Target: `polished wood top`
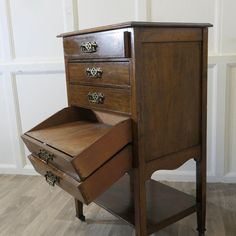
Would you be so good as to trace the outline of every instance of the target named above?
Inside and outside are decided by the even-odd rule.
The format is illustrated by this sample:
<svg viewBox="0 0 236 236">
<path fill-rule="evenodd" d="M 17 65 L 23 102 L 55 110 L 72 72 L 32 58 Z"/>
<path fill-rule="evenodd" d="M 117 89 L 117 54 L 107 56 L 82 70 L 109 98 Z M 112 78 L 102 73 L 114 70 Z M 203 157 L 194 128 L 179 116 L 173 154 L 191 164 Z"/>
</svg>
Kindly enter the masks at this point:
<svg viewBox="0 0 236 236">
<path fill-rule="evenodd" d="M 207 23 L 189 23 L 169 22 L 153 22 L 135 21 L 129 21 L 131 22 L 126 22 L 109 25 L 96 27 L 88 29 L 81 30 L 70 32 L 64 33 L 57 36 L 58 37 L 66 37 L 76 35 L 91 33 L 109 30 L 116 29 L 131 27 L 166 27 L 185 28 L 200 28 L 211 27 L 214 25 Z"/>
</svg>

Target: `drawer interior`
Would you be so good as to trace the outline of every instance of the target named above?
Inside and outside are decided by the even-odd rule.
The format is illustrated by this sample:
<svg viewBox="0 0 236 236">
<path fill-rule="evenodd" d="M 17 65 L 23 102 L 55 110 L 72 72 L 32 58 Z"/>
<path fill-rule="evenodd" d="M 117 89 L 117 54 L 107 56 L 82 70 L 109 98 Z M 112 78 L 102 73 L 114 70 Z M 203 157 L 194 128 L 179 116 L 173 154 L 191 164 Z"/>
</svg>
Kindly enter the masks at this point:
<svg viewBox="0 0 236 236">
<path fill-rule="evenodd" d="M 38 151 L 37 147 L 43 148 L 56 158 L 49 162 L 55 163 L 58 168 L 68 173 L 75 171 L 77 176 L 77 179 L 84 180 L 125 146 L 132 141 L 131 134 L 131 122 L 130 118 L 126 116 L 114 115 L 103 112 L 97 112 L 92 110 L 79 107 L 67 107 L 47 119 L 29 131 L 25 133 L 22 137 L 30 151 L 37 156 Z M 74 172 L 70 176 L 75 176 Z M 71 168 L 67 167 L 71 165 Z"/>
<path fill-rule="evenodd" d="M 47 144 L 47 145 L 52 147 L 73 157 L 80 153 L 85 149 L 89 147 L 91 144 L 95 142 L 105 134 L 111 127 L 110 125 L 98 122 L 93 122 L 82 120 L 80 121 L 76 121 L 53 126 L 43 129 L 31 131 L 27 133 L 27 135 L 40 141 Z"/>
</svg>

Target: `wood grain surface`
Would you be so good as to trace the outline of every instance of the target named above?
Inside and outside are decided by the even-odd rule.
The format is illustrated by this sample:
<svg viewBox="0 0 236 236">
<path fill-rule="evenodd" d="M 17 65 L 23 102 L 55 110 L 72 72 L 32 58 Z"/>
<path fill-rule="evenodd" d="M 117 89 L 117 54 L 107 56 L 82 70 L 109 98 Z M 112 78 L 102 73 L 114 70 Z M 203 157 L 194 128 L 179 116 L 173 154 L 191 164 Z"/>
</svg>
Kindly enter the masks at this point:
<svg viewBox="0 0 236 236">
<path fill-rule="evenodd" d="M 128 36 L 128 32 L 122 29 L 117 29 L 119 30 L 115 30 L 107 32 L 102 32 L 93 34 L 89 34 L 76 36 L 72 36 L 67 38 L 63 41 L 64 49 L 64 54 L 70 59 L 80 59 L 103 58 L 124 58 L 129 56 L 129 51 L 126 51 L 130 48 L 127 46 Z M 92 53 L 86 53 L 81 51 L 81 44 L 91 42 L 96 42 L 97 46 L 96 51 Z"/>
<path fill-rule="evenodd" d="M 92 109 L 94 108 L 97 109 L 112 111 L 123 113 L 130 113 L 131 102 L 130 99 L 131 97 L 130 90 L 126 89 L 119 89 L 105 88 L 92 86 L 70 85 L 69 86 L 69 103 L 70 105 L 79 106 Z M 88 93 L 91 93 L 101 93 L 103 94 L 105 98 L 103 103 L 99 104 L 94 103 L 90 103 L 88 100 Z"/>
<path fill-rule="evenodd" d="M 68 63 L 68 70 L 69 82 L 72 83 L 77 83 L 91 85 L 96 85 L 121 86 L 125 87 L 129 86 L 130 83 L 129 64 L 128 62 L 79 62 L 75 63 Z M 88 77 L 87 73 L 87 69 L 91 69 L 93 68 L 97 69 L 100 68 L 102 72 L 102 74 L 100 78 Z"/>
<path fill-rule="evenodd" d="M 93 28 L 80 30 L 71 32 L 65 33 L 58 35 L 58 37 L 67 37 L 75 35 L 85 34 L 90 33 L 99 32 L 107 30 L 123 28 L 132 27 L 156 27 L 161 28 L 163 27 L 168 28 L 172 27 L 181 28 L 198 28 L 211 27 L 214 25 L 207 23 L 192 23 L 168 22 L 156 22 L 136 21 L 129 21 L 131 22 L 126 22 L 115 24 L 103 26 L 101 26 Z"/>
<path fill-rule="evenodd" d="M 98 112 L 99 113 L 92 112 L 92 115 L 89 111 L 86 118 L 85 116 L 86 110 L 81 108 L 75 108 L 71 107 L 60 111 L 64 116 L 64 121 L 62 115 L 58 112 L 22 136 L 22 138 L 31 153 L 36 157 L 38 157 L 52 164 L 57 168 L 79 181 L 83 180 L 95 171 L 126 145 L 132 141 L 131 125 L 131 121 L 128 117 L 105 115 L 108 113 Z M 52 156 L 51 159 L 47 161 L 45 156 L 41 156 L 42 151 Z M 68 110 L 72 117 L 68 115 L 64 114 L 64 110 Z M 77 116 L 82 110 L 83 112 L 83 116 Z M 51 120 L 55 122 L 56 125 L 51 124 Z M 39 129 L 36 127 L 44 127 Z"/>
<path fill-rule="evenodd" d="M 199 42 L 175 43 L 169 43 L 142 43 L 143 56 L 142 61 L 142 77 L 146 79 L 141 80 L 141 108 L 141 118 L 143 122 L 140 126 L 141 130 L 145 137 L 143 147 L 147 156 L 145 161 L 150 161 L 162 156 L 172 153 L 200 144 L 200 132 L 201 122 L 200 117 L 201 105 L 200 100 L 201 88 L 201 61 L 200 57 L 201 53 L 201 46 Z M 150 39 L 146 38 L 146 42 Z M 155 58 L 158 54 L 158 59 Z"/>
<path fill-rule="evenodd" d="M 36 171 L 42 175 L 42 176 L 46 176 L 48 172 L 52 173 L 57 179 L 54 183 L 59 186 L 80 201 L 86 204 L 90 203 L 113 184 L 122 177 L 125 173 L 131 169 L 131 160 L 132 156 L 131 149 L 128 145 L 113 157 L 106 164 L 102 166 L 85 180 L 81 182 L 79 182 L 67 175 L 63 172 L 56 168 L 51 164 L 46 164 L 46 162 L 32 155 L 29 156 L 29 158 Z"/>
</svg>

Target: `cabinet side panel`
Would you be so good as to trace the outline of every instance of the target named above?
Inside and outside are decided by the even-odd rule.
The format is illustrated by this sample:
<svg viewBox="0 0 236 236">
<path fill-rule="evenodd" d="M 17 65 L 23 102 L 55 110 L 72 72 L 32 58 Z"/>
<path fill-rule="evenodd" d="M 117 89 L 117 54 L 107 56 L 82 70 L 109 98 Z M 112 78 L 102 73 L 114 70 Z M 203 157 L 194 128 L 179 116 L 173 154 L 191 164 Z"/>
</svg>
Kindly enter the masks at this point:
<svg viewBox="0 0 236 236">
<path fill-rule="evenodd" d="M 200 144 L 201 108 L 201 41 L 179 42 L 142 42 L 141 53 L 143 63 L 140 72 L 140 96 L 141 94 L 140 115 L 141 124 L 140 128 L 141 142 L 142 149 L 147 161 L 194 146 Z"/>
</svg>

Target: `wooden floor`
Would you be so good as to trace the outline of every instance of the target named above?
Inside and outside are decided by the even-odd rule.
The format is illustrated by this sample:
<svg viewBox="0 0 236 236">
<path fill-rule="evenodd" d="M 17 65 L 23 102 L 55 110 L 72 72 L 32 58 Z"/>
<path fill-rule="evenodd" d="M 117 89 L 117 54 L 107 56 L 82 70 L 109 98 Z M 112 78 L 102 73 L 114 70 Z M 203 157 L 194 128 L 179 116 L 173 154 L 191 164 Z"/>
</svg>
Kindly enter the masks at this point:
<svg viewBox="0 0 236 236">
<path fill-rule="evenodd" d="M 0 175 L 0 236 L 37 236 L 41 235 L 46 236 L 58 236 L 62 235 L 67 236 L 126 236 L 134 235 L 134 230 L 129 226 L 117 219 L 107 212 L 94 204 L 85 207 L 86 223 L 81 223 L 75 216 L 74 199 L 57 187 L 52 188 L 46 183 L 42 177 L 36 176 L 4 175 Z M 207 219 L 207 236 L 236 236 L 236 184 L 208 184 Z M 152 235 L 161 236 L 175 235 L 184 236 L 198 235 L 195 230 L 196 226 L 196 216 L 194 214 L 179 222 L 170 226 L 159 232 Z M 191 183 L 168 183 L 172 186 L 191 194 L 195 194 L 195 186 Z"/>
</svg>

